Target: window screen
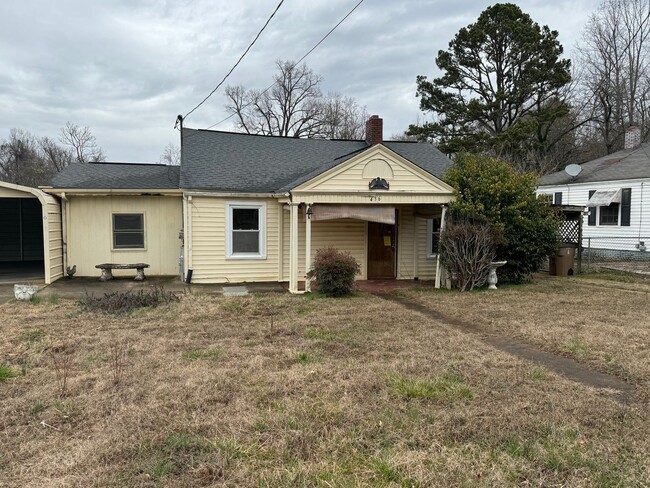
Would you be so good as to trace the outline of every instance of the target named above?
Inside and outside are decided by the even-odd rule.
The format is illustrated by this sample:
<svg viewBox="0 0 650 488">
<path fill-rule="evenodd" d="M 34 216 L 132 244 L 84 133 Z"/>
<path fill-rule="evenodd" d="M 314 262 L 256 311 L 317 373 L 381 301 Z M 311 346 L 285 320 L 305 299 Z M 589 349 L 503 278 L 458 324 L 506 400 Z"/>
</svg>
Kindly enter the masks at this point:
<svg viewBox="0 0 650 488">
<path fill-rule="evenodd" d="M 116 249 L 140 249 L 144 248 L 144 214 L 113 214 L 113 247 Z"/>
<path fill-rule="evenodd" d="M 428 233 L 429 231 L 428 240 L 428 255 L 433 256 L 438 253 L 440 234 L 440 219 L 429 219 L 428 226 Z"/>
<path fill-rule="evenodd" d="M 618 225 L 619 209 L 619 203 L 613 203 L 608 206 L 603 206 L 599 207 L 599 225 Z"/>
<path fill-rule="evenodd" d="M 238 208 L 234 207 L 232 210 L 232 253 L 237 254 L 244 253 L 248 254 L 252 253 L 255 254 L 260 253 L 260 208 Z"/>
</svg>

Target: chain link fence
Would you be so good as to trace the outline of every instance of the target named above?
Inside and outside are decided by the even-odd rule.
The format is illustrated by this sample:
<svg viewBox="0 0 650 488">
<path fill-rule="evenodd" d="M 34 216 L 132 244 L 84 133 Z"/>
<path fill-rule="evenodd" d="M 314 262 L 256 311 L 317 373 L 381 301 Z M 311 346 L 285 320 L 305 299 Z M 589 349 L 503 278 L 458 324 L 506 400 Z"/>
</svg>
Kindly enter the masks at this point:
<svg viewBox="0 0 650 488">
<path fill-rule="evenodd" d="M 587 272 L 602 269 L 608 269 L 646 274 L 650 274 L 650 237 L 600 237 L 583 237 L 582 244 L 582 270 Z"/>
</svg>

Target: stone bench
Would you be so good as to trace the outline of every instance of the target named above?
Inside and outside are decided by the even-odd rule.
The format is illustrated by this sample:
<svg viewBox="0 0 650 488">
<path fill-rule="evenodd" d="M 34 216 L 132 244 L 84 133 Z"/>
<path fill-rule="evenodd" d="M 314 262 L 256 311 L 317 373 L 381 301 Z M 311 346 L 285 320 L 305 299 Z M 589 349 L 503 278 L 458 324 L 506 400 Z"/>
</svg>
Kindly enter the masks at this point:
<svg viewBox="0 0 650 488">
<path fill-rule="evenodd" d="M 145 263 L 127 264 L 104 263 L 94 266 L 98 269 L 101 269 L 100 281 L 105 282 L 113 279 L 112 270 L 132 269 L 136 269 L 137 271 L 134 281 L 143 281 L 145 278 L 144 269 L 149 267 L 151 265 Z"/>
</svg>

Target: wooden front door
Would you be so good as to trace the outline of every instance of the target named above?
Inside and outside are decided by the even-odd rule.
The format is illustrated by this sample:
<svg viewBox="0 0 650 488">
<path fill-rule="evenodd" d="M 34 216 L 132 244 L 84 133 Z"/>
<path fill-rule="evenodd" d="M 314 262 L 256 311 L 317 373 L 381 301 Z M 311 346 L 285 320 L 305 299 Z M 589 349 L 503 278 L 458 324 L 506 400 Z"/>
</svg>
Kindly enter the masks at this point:
<svg viewBox="0 0 650 488">
<path fill-rule="evenodd" d="M 368 250 L 367 275 L 368 279 L 392 279 L 396 277 L 396 225 L 391 225 L 372 222 L 368 222 Z"/>
</svg>

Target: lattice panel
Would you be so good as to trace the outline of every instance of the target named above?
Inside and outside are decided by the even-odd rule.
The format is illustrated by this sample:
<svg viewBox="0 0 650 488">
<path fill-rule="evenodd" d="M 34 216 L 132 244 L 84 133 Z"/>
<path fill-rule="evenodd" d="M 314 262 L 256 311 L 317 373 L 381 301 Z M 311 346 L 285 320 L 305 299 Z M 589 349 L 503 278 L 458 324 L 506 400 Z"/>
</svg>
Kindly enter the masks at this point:
<svg viewBox="0 0 650 488">
<path fill-rule="evenodd" d="M 568 242 L 578 244 L 579 234 L 579 221 L 567 220 L 569 221 L 563 221 L 560 225 L 559 230 L 562 237 L 563 242 Z"/>
</svg>

